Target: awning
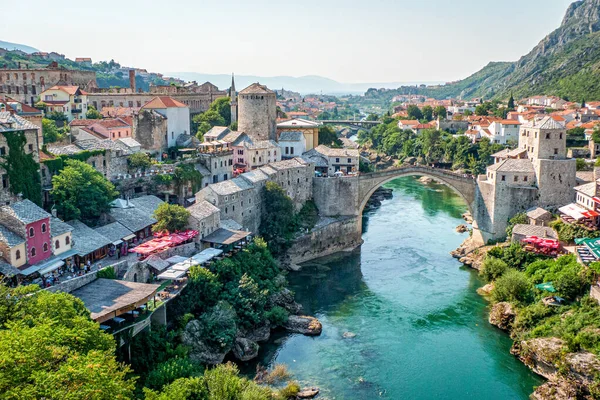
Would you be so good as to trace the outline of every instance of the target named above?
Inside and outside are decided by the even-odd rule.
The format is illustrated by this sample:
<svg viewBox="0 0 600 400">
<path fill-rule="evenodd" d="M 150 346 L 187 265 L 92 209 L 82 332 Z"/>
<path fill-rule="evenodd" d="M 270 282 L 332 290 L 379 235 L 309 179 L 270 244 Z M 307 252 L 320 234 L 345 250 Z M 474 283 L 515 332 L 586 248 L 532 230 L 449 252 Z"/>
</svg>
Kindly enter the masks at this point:
<svg viewBox="0 0 600 400">
<path fill-rule="evenodd" d="M 213 258 L 223 253 L 223 251 L 219 249 L 212 248 L 208 248 L 197 254 L 193 256 L 191 258 L 200 264 L 202 264 L 209 261 Z"/>
<path fill-rule="evenodd" d="M 242 240 L 251 235 L 250 232 L 234 230 L 220 228 L 202 239 L 203 242 L 217 244 L 228 245 L 236 243 Z"/>
<path fill-rule="evenodd" d="M 553 293 L 557 292 L 556 291 L 556 289 L 554 287 L 552 282 L 547 282 L 541 284 L 535 285 L 535 287 L 541 290 L 546 291 Z"/>
<path fill-rule="evenodd" d="M 592 197 L 593 201 L 597 202 L 595 203 L 600 203 L 600 198 L 596 197 Z"/>
<path fill-rule="evenodd" d="M 583 215 L 589 218 L 592 218 L 600 216 L 600 213 L 597 212 L 592 210 L 590 210 L 585 212 L 584 211 Z"/>
<path fill-rule="evenodd" d="M 123 243 L 123 242 L 122 240 L 118 240 L 112 243 L 114 246 L 117 246 Z"/>
<path fill-rule="evenodd" d="M 136 236 L 135 234 L 130 234 L 132 235 L 129 235 L 123 238 L 124 241 L 128 241 L 133 239 L 137 237 Z"/>
<path fill-rule="evenodd" d="M 163 280 L 178 279 L 184 276 L 187 273 L 184 271 L 179 271 L 171 269 L 170 269 L 157 276 L 157 278 Z"/>
<path fill-rule="evenodd" d="M 54 261 L 54 262 L 39 270 L 40 275 L 43 275 L 51 272 L 57 269 L 66 263 L 63 262 L 65 261 L 59 260 Z"/>
<path fill-rule="evenodd" d="M 77 254 L 77 252 L 75 249 L 71 249 L 71 250 L 66 251 L 57 255 L 58 258 L 62 260 L 64 260 L 73 256 Z"/>
<path fill-rule="evenodd" d="M 195 265 L 199 265 L 200 264 L 196 261 L 191 259 L 186 260 L 186 261 L 173 265 L 170 269 L 178 271 L 182 271 L 187 272 L 191 267 Z"/>
<path fill-rule="evenodd" d="M 583 213 L 589 211 L 576 204 L 572 203 L 564 207 L 559 208 L 560 212 L 576 220 L 579 220 L 585 217 Z"/>
<path fill-rule="evenodd" d="M 180 263 L 186 261 L 187 259 L 188 258 L 176 255 L 166 259 L 165 261 L 166 261 L 172 264 Z"/>
</svg>

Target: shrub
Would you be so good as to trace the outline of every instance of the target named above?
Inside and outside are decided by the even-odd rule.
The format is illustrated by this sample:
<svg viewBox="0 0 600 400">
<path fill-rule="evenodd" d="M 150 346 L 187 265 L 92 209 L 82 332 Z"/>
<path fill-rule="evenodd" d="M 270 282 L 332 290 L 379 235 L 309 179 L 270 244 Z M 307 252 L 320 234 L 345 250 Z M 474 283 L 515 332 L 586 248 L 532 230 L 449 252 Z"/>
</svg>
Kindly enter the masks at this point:
<svg viewBox="0 0 600 400">
<path fill-rule="evenodd" d="M 116 273 L 115 272 L 114 267 L 108 267 L 103 269 L 102 269 L 97 272 L 97 278 L 112 279 L 117 279 Z"/>
<path fill-rule="evenodd" d="M 151 389 L 160 389 L 164 386 L 180 378 L 186 378 L 199 375 L 202 373 L 202 369 L 199 365 L 192 362 L 186 358 L 174 358 L 159 364 L 149 373 L 144 385 Z"/>
<path fill-rule="evenodd" d="M 278 391 L 278 396 L 282 399 L 295 399 L 297 395 L 300 391 L 300 386 L 298 382 L 294 381 L 293 382 L 289 382 L 286 386 Z"/>
<path fill-rule="evenodd" d="M 279 306 L 274 306 L 271 310 L 267 311 L 266 316 L 273 326 L 280 326 L 284 324 L 287 320 L 289 316 L 289 312 L 284 308 Z"/>
<path fill-rule="evenodd" d="M 558 232 L 559 240 L 565 242 L 569 243 L 573 243 L 576 238 L 595 238 L 600 237 L 600 231 L 591 231 L 581 226 L 573 224 L 567 224 L 560 220 L 558 220 L 551 223 L 550 226 L 554 228 Z"/>
<path fill-rule="evenodd" d="M 204 314 L 199 318 L 202 330 L 200 335 L 209 346 L 218 349 L 227 349 L 231 347 L 235 338 L 237 332 L 236 321 L 236 315 L 230 305 L 224 302 L 219 302 L 211 311 Z"/>
<path fill-rule="evenodd" d="M 505 301 L 515 303 L 526 303 L 532 299 L 533 290 L 533 286 L 524 273 L 514 270 L 510 270 L 496 280 L 491 296 L 494 302 L 501 302 Z"/>
<path fill-rule="evenodd" d="M 275 364 L 273 368 L 269 373 L 265 379 L 265 382 L 269 384 L 274 384 L 285 381 L 291 377 L 291 375 L 288 370 L 286 365 L 282 364 Z"/>
<path fill-rule="evenodd" d="M 507 228 L 506 229 L 506 234 L 508 239 L 510 239 L 511 238 L 513 229 L 515 225 L 520 224 L 527 224 L 528 222 L 528 218 L 526 213 L 520 213 L 518 214 L 517 214 L 513 217 L 509 219 Z"/>
<path fill-rule="evenodd" d="M 490 282 L 495 280 L 504 274 L 508 268 L 508 265 L 503 261 L 494 257 L 488 257 L 484 261 L 482 267 L 479 274 L 486 282 Z"/>
<path fill-rule="evenodd" d="M 491 249 L 487 252 L 487 256 L 495 257 L 503 261 L 511 268 L 522 270 L 529 264 L 540 259 L 546 259 L 547 257 L 525 251 L 523 247 L 520 243 L 514 243 L 507 247 L 503 247 L 497 246 Z"/>
</svg>

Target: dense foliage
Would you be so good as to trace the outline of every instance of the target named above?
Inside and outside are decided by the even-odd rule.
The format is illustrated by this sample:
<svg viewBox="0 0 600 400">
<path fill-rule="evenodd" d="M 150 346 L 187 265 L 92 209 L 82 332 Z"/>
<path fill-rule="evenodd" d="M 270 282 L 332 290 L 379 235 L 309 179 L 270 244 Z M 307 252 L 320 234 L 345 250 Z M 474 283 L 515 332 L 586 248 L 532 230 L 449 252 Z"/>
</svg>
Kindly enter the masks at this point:
<svg viewBox="0 0 600 400">
<path fill-rule="evenodd" d="M 188 223 L 190 212 L 183 207 L 175 204 L 171 204 L 162 202 L 154 212 L 153 216 L 158 222 L 151 227 L 154 232 L 164 232 L 162 231 L 173 232 L 180 231 L 184 229 Z"/>
<path fill-rule="evenodd" d="M 110 204 L 118 195 L 114 185 L 87 163 L 76 160 L 68 160 L 64 169 L 57 175 L 52 178 L 52 189 L 51 193 L 58 213 L 64 220 L 78 219 L 85 223 L 89 223 L 94 224 L 101 214 L 110 209 Z"/>
<path fill-rule="evenodd" d="M 573 243 L 576 238 L 595 238 L 600 237 L 600 232 L 590 230 L 585 227 L 575 224 L 568 224 L 559 219 L 558 219 L 550 223 L 550 225 L 553 229 L 557 231 L 558 235 L 560 241 L 567 243 Z"/>
<path fill-rule="evenodd" d="M 0 284 L 0 397 L 7 399 L 59 398 L 72 399 L 131 399 L 135 380 L 128 378 L 129 368 L 117 362 L 114 355 L 115 343 L 112 337 L 99 329 L 98 324 L 91 321 L 82 301 L 68 294 L 43 291 L 36 286 L 29 286 L 12 289 Z"/>
<path fill-rule="evenodd" d="M 137 153 L 131 154 L 128 158 L 128 164 L 130 168 L 135 169 L 140 169 L 144 170 L 152 166 L 152 161 L 148 153 L 142 152 Z"/>
<path fill-rule="evenodd" d="M 214 101 L 206 112 L 197 114 L 192 117 L 192 123 L 191 132 L 195 132 L 195 133 L 199 140 L 202 140 L 203 135 L 214 126 L 231 126 L 231 99 L 228 97 L 223 97 Z"/>
<path fill-rule="evenodd" d="M 68 126 L 62 127 L 63 128 L 58 128 L 55 122 L 52 119 L 44 118 L 42 120 L 42 128 L 43 138 L 44 144 L 54 143 L 62 140 L 67 136 Z"/>
<path fill-rule="evenodd" d="M 319 127 L 319 139 L 318 143 L 324 145 L 332 147 L 342 147 L 342 141 L 338 138 L 335 130 L 331 126 L 327 125 L 322 125 L 324 126 Z"/>
<path fill-rule="evenodd" d="M 511 238 L 514 226 L 518 224 L 528 224 L 529 220 L 527 216 L 527 213 L 521 213 L 517 214 L 513 217 L 509 219 L 507 228 L 506 229 L 506 235 L 509 240 Z"/>
<path fill-rule="evenodd" d="M 487 166 L 492 162 L 491 155 L 504 147 L 498 144 L 493 144 L 485 138 L 476 144 L 472 143 L 467 136 L 455 136 L 443 131 L 428 129 L 424 130 L 417 134 L 410 130 L 401 130 L 398 126 L 398 121 L 391 119 L 382 124 L 375 127 L 369 131 L 362 131 L 358 138 L 360 144 L 368 144 L 374 149 L 402 160 L 409 157 L 416 157 L 419 163 L 442 163 L 451 164 L 453 169 L 463 169 L 474 174 L 484 173 Z"/>
<path fill-rule="evenodd" d="M 6 172 L 10 185 L 10 191 L 15 195 L 22 195 L 23 199 L 28 199 L 38 205 L 42 204 L 41 191 L 41 179 L 39 171 L 39 164 L 34 158 L 32 153 L 25 150 L 27 140 L 25 134 L 21 131 L 3 133 L 6 139 L 8 150 L 0 165 Z"/>
</svg>

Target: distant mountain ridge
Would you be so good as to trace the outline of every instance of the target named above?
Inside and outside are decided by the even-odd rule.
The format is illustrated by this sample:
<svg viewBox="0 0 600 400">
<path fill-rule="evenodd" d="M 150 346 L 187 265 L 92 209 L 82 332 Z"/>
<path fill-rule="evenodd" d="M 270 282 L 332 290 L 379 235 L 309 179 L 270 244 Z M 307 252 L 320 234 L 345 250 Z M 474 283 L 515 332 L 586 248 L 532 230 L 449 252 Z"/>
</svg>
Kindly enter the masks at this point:
<svg viewBox="0 0 600 400">
<path fill-rule="evenodd" d="M 304 94 L 317 94 L 321 93 L 328 94 L 362 94 L 370 88 L 385 88 L 387 89 L 396 88 L 402 85 L 431 84 L 435 84 L 439 82 L 394 82 L 372 83 L 342 83 L 329 78 L 313 75 L 299 77 L 285 76 L 280 76 L 268 77 L 248 75 L 235 75 L 236 88 L 241 89 L 248 86 L 252 83 L 257 82 L 264 84 L 271 89 L 280 89 L 282 88 Z M 200 83 L 208 81 L 216 85 L 221 89 L 230 87 L 231 81 L 231 75 L 225 74 L 207 74 L 192 72 L 170 72 L 165 75 L 167 75 L 190 81 L 196 81 Z"/>
<path fill-rule="evenodd" d="M 493 62 L 474 74 L 460 81 L 438 87 L 433 87 L 419 90 L 418 94 L 439 98 L 457 97 L 466 98 L 480 97 L 507 99 L 512 91 L 518 97 L 543 94 L 554 95 L 578 101 L 584 98 L 588 100 L 600 100 L 600 0 L 583 0 L 572 3 L 568 8 L 560 27 L 547 36 L 527 54 L 515 62 Z M 399 88 L 396 93 L 415 92 L 415 88 Z"/>
<path fill-rule="evenodd" d="M 39 50 L 30 46 L 4 41 L 0 40 L 0 48 L 2 48 L 8 50 L 20 50 L 26 53 L 30 54 L 36 52 L 40 51 Z"/>
</svg>

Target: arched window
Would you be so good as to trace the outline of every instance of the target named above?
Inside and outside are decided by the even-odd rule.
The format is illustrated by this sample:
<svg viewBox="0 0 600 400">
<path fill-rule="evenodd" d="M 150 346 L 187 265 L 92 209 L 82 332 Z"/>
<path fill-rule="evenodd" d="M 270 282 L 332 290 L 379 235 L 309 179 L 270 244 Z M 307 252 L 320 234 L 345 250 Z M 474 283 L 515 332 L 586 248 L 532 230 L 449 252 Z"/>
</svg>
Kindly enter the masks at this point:
<svg viewBox="0 0 600 400">
<path fill-rule="evenodd" d="M 34 228 L 32 227 L 30 228 L 29 229 L 29 236 L 32 237 L 34 236 Z"/>
<path fill-rule="evenodd" d="M 34 257 L 36 256 L 36 249 L 33 247 L 32 246 L 31 252 L 31 256 Z"/>
<path fill-rule="evenodd" d="M 60 244 L 59 240 L 56 240 L 55 243 L 55 249 L 59 249 L 60 248 Z"/>
<path fill-rule="evenodd" d="M 70 238 L 68 235 L 65 239 L 65 243 L 68 245 L 70 242 Z"/>
<path fill-rule="evenodd" d="M 41 228 L 42 233 L 45 233 L 46 231 L 46 224 L 44 223 Z"/>
<path fill-rule="evenodd" d="M 21 254 L 20 250 L 17 250 L 15 254 L 15 256 L 17 260 L 21 258 Z"/>
<path fill-rule="evenodd" d="M 48 251 L 48 245 L 49 244 L 45 243 L 43 245 L 43 251 L 46 252 Z"/>
</svg>

